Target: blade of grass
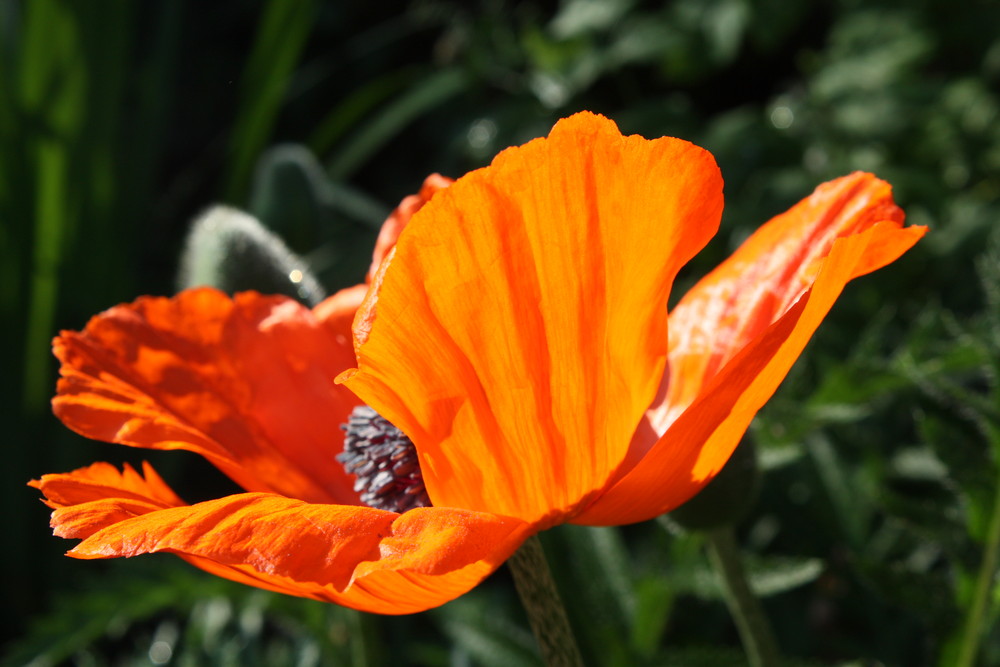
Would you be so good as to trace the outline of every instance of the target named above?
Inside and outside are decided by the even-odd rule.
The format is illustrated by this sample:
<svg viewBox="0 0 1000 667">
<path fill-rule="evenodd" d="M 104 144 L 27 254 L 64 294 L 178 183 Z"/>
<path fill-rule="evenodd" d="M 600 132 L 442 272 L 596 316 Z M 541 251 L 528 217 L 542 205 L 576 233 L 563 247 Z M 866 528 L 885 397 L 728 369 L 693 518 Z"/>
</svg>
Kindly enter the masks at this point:
<svg viewBox="0 0 1000 667">
<path fill-rule="evenodd" d="M 169 2 L 158 4 L 154 21 L 155 31 L 149 38 L 152 43 L 151 56 L 139 73 L 138 80 L 140 101 L 135 116 L 135 125 L 140 131 L 127 137 L 122 167 L 119 171 L 122 182 L 119 192 L 119 216 L 124 220 L 132 220 L 147 216 L 148 212 L 143 210 L 153 198 L 153 185 L 164 139 L 167 135 L 166 127 L 175 88 L 172 82 L 181 35 L 182 3 Z"/>
<path fill-rule="evenodd" d="M 465 72 L 457 68 L 442 69 L 416 82 L 411 88 L 392 103 L 386 105 L 365 125 L 356 131 L 346 145 L 342 147 L 328 165 L 328 172 L 334 181 L 346 180 L 381 148 L 419 116 L 437 107 L 466 89 L 470 82 Z"/>
<path fill-rule="evenodd" d="M 58 271 L 62 258 L 62 239 L 69 222 L 69 213 L 65 207 L 67 185 L 66 181 L 67 155 L 64 147 L 58 141 L 43 141 L 36 148 L 38 188 L 37 192 L 34 252 L 26 330 L 24 360 L 23 405 L 27 413 L 36 415 L 44 409 L 50 389 L 50 358 L 49 347 L 58 295 Z"/>
<path fill-rule="evenodd" d="M 998 566 L 1000 562 L 1000 479 L 998 479 L 992 513 L 982 559 L 976 579 L 972 602 L 969 607 L 963 627 L 958 657 L 954 664 L 963 667 L 972 667 L 976 663 L 988 616 L 990 598 L 994 595 Z"/>
<path fill-rule="evenodd" d="M 327 115 L 312 134 L 307 143 L 315 154 L 322 155 L 326 153 L 347 133 L 380 105 L 404 87 L 415 76 L 415 68 L 407 67 L 372 79 L 350 94 Z"/>
<path fill-rule="evenodd" d="M 66 297 L 81 302 L 79 294 L 112 296 L 127 286 L 128 267 L 132 225 L 127 225 L 120 215 L 121 191 L 127 186 L 126 171 L 120 163 L 130 144 L 121 141 L 123 122 L 130 109 L 123 103 L 133 49 L 135 3 L 119 0 L 95 0 L 84 7 L 74 3 L 72 7 L 80 36 L 80 45 L 77 56 L 83 62 L 86 91 L 81 100 L 83 119 L 73 136 L 67 138 L 71 143 L 70 173 L 77 196 L 77 214 L 80 224 L 65 240 L 64 247 L 73 249 L 74 253 L 66 257 L 66 273 L 80 277 L 68 285 Z M 128 298 L 132 294 L 122 293 L 119 298 Z"/>
<path fill-rule="evenodd" d="M 22 388 L 22 404 L 28 414 L 38 414 L 47 403 L 50 380 L 49 376 L 50 360 L 49 347 L 58 295 L 58 270 L 63 258 L 64 241 L 71 230 L 73 219 L 73 202 L 77 200 L 69 175 L 70 138 L 81 128 L 86 81 L 85 64 L 75 55 L 79 45 L 79 32 L 70 9 L 60 3 L 42 0 L 26 7 L 21 59 L 19 101 L 22 113 L 36 133 L 28 140 L 28 151 L 35 164 L 34 200 L 30 206 L 34 221 L 33 251 L 24 350 L 24 378 Z"/>
<path fill-rule="evenodd" d="M 256 38 L 243 75 L 239 110 L 230 141 L 230 170 L 225 192 L 230 202 L 240 199 L 246 190 L 256 158 L 267 141 L 282 103 L 293 71 L 298 61 L 313 23 L 317 4 L 314 0 L 301 0 L 297 2 L 285 2 L 281 0 L 270 0 L 261 16 Z"/>
<path fill-rule="evenodd" d="M 997 311 L 1000 304 L 1000 287 L 996 284 L 1000 274 L 1000 234 L 994 234 L 991 244 L 977 262 L 977 269 L 986 303 L 983 318 L 983 334 L 972 339 L 983 352 L 986 383 L 991 390 L 984 399 L 982 407 L 973 406 L 971 417 L 983 434 L 994 455 L 994 472 L 998 473 L 996 457 L 1000 451 L 1000 422 L 990 408 L 996 405 L 1000 393 L 997 384 L 1000 373 L 1000 316 Z M 995 490 L 983 553 L 975 581 L 972 598 L 961 631 L 956 666 L 970 667 L 976 663 L 991 620 L 996 618 L 995 613 L 998 598 L 997 575 L 1000 564 L 1000 473 L 994 474 Z M 969 404 L 964 393 L 954 396 L 964 403 Z"/>
<path fill-rule="evenodd" d="M 864 503 L 860 498 L 857 489 L 852 488 L 852 484 L 845 466 L 834 448 L 826 437 L 818 432 L 806 438 L 807 450 L 811 457 L 818 475 L 827 493 L 836 516 L 851 546 L 860 550 L 865 542 L 865 528 L 868 516 Z"/>
</svg>

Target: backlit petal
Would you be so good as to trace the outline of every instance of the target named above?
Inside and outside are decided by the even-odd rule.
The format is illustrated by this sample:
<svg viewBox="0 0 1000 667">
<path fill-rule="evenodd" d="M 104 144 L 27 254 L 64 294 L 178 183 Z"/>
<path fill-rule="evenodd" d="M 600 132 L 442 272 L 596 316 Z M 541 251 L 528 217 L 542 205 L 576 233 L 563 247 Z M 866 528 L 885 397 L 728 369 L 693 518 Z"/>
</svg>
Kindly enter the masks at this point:
<svg viewBox="0 0 1000 667">
<path fill-rule="evenodd" d="M 101 462 L 66 474 L 46 474 L 40 479 L 29 482 L 29 486 L 37 488 L 44 494 L 46 503 L 54 509 L 109 497 L 128 498 L 152 503 L 162 507 L 170 507 L 184 504 L 148 463 L 143 462 L 143 475 L 138 474 L 127 462 L 121 472 L 114 466 L 108 463 Z"/>
<path fill-rule="evenodd" d="M 345 368 L 353 367 L 355 362 L 353 350 L 353 339 L 351 327 L 357 311 L 363 302 L 368 290 L 368 284 L 361 284 L 342 289 L 324 300 L 313 309 L 313 314 L 327 329 L 334 337 L 335 351 L 339 365 L 343 364 Z"/>
<path fill-rule="evenodd" d="M 866 173 L 855 173 L 818 186 L 813 194 L 760 228 L 729 258 L 692 288 L 669 315 L 670 346 L 669 361 L 670 376 L 662 413 L 656 416 L 656 430 L 660 432 L 701 393 L 704 384 L 717 374 L 727 362 L 789 309 L 814 282 L 822 259 L 829 253 L 835 239 L 856 233 L 884 220 L 902 224 L 905 215 L 893 202 L 890 185 Z M 858 266 L 853 277 L 867 273 L 877 267 Z"/>
<path fill-rule="evenodd" d="M 413 219 L 379 273 L 354 325 L 359 369 L 341 376 L 349 387 L 414 440 L 432 503 L 495 512 L 544 525 L 559 520 L 602 488 L 625 456 L 631 436 L 659 386 L 667 349 L 665 306 L 675 272 L 716 232 L 722 205 L 722 180 L 710 154 L 682 140 L 622 137 L 612 121 L 585 112 L 559 122 L 548 137 L 502 152 L 489 167 L 470 173 L 436 195 Z"/>
<path fill-rule="evenodd" d="M 818 272 L 811 286 L 773 323 L 763 329 L 719 371 L 705 382 L 698 397 L 676 419 L 640 462 L 601 498 L 577 518 L 575 522 L 594 525 L 631 523 L 649 519 L 672 509 L 691 497 L 714 477 L 731 455 L 756 413 L 771 396 L 849 280 L 892 262 L 918 241 L 925 231 L 922 227 L 901 228 L 898 220 L 889 219 L 835 240 L 828 256 L 816 265 Z"/>
<path fill-rule="evenodd" d="M 436 173 L 428 176 L 417 194 L 405 197 L 397 207 L 391 213 L 382 226 L 373 251 L 373 259 L 366 278 L 366 282 L 371 282 L 381 263 L 395 245 L 402 231 L 417 212 L 439 191 L 446 188 L 452 184 L 453 180 Z"/>
<path fill-rule="evenodd" d="M 351 347 L 351 327 L 355 314 L 365 297 L 367 288 L 382 261 L 395 245 L 400 234 L 415 213 L 432 198 L 436 192 L 449 186 L 454 181 L 435 172 L 426 178 L 418 194 L 406 196 L 384 222 L 380 230 L 373 253 L 372 261 L 365 283 L 343 289 L 326 299 L 314 308 L 313 314 L 334 333 L 343 349 L 349 353 L 349 358 L 343 367 L 353 367 L 355 361 Z"/>
<path fill-rule="evenodd" d="M 351 354 L 308 310 L 290 299 L 243 293 L 232 299 L 214 289 L 204 288 L 186 291 L 173 298 L 143 298 L 93 317 L 83 332 L 63 332 L 54 342 L 55 353 L 63 363 L 53 411 L 67 426 L 87 437 L 153 449 L 185 449 L 202 454 L 247 490 L 271 491 L 316 502 L 357 503 L 357 497 L 335 456 L 342 450 L 343 434 L 339 427 L 359 400 L 333 381 Z"/>
<path fill-rule="evenodd" d="M 100 481 L 109 495 L 88 499 L 81 495 L 79 504 L 61 506 L 53 512 L 52 523 L 57 535 L 84 540 L 68 554 L 80 558 L 126 557 L 153 552 L 177 553 L 197 566 L 224 577 L 268 589 L 382 613 L 409 613 L 437 606 L 469 590 L 508 558 L 526 537 L 528 526 L 517 520 L 462 510 L 419 508 L 402 515 L 360 506 L 317 505 L 270 494 L 241 494 L 193 505 L 169 506 L 158 500 L 157 481 L 152 484 L 148 498 L 142 498 L 141 478 L 129 469 L 120 476 L 120 495 L 115 495 L 114 471 L 100 469 Z M 70 486 L 75 477 L 83 488 L 91 484 L 100 465 L 65 475 L 51 475 L 35 484 L 44 490 Z"/>
</svg>

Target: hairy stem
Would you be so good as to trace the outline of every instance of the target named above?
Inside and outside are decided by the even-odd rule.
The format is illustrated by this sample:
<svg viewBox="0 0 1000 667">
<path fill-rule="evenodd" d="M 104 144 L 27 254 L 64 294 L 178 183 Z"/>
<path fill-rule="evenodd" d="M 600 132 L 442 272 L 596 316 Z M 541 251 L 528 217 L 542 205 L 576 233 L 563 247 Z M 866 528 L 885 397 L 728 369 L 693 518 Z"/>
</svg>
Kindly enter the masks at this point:
<svg viewBox="0 0 1000 667">
<path fill-rule="evenodd" d="M 567 617 L 565 609 L 555 585 L 540 542 L 536 536 L 531 536 L 507 562 L 514 579 L 515 585 L 525 610 L 543 658 L 548 667 L 579 667 L 583 665 L 581 655 Z"/>
<path fill-rule="evenodd" d="M 709 549 L 709 555 L 714 567 L 721 576 L 723 581 L 726 601 L 736 625 L 751 667 L 776 667 L 780 661 L 778 648 L 768 621 L 758 600 L 750 588 L 741 559 L 739 549 L 732 526 L 726 526 L 709 530 L 705 532 Z"/>
</svg>

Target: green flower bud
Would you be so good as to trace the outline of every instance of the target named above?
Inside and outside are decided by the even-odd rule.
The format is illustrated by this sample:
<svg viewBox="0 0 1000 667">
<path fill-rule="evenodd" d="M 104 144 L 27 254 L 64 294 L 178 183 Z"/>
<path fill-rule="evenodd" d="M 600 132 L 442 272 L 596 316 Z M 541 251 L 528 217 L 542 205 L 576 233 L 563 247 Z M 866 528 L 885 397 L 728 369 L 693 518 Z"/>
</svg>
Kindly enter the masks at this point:
<svg viewBox="0 0 1000 667">
<path fill-rule="evenodd" d="M 756 454 L 756 448 L 752 438 L 746 435 L 722 470 L 705 488 L 689 501 L 668 514 L 671 520 L 687 530 L 707 530 L 737 523 L 755 502 L 758 491 L 759 470 Z"/>
<path fill-rule="evenodd" d="M 193 223 L 182 252 L 177 282 L 180 289 L 202 285 L 214 286 L 229 293 L 247 290 L 255 290 L 269 294 L 283 294 L 297 299 L 309 305 L 315 305 L 324 298 L 323 288 L 313 276 L 305 261 L 290 251 L 280 238 L 266 229 L 254 217 L 235 209 L 224 206 L 215 206 L 198 217 Z"/>
</svg>

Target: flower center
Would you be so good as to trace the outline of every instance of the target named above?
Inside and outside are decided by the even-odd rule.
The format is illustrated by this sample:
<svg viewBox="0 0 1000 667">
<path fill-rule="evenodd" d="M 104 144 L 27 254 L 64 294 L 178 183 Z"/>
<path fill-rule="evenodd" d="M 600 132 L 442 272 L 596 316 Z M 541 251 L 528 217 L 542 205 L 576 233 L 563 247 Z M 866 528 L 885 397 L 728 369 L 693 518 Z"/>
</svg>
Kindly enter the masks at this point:
<svg viewBox="0 0 1000 667">
<path fill-rule="evenodd" d="M 353 491 L 360 493 L 361 501 L 371 507 L 401 513 L 416 507 L 429 507 L 431 503 L 425 489 L 414 444 L 405 434 L 367 405 L 354 408 L 347 424 L 340 427 L 346 432 L 343 452 L 336 457 L 348 473 L 357 476 Z"/>
</svg>

